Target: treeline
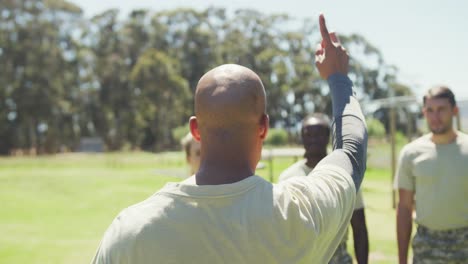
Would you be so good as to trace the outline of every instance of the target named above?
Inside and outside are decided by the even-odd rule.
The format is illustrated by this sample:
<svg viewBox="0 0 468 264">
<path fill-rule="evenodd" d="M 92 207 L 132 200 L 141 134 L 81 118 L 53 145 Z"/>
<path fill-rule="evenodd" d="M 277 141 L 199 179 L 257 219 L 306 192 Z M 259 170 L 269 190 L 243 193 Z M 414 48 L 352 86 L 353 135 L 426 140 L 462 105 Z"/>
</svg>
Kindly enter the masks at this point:
<svg viewBox="0 0 468 264">
<path fill-rule="evenodd" d="M 318 39 L 317 25 L 309 20 L 299 21 L 287 15 L 267 15 L 254 10 L 239 10 L 230 12 L 222 8 L 209 8 L 205 10 L 180 9 L 157 12 L 146 10 L 135 10 L 122 19 L 118 10 L 109 10 L 89 19 L 85 18 L 80 7 L 62 0 L 6 0 L 0 2 L 0 153 L 7 154 L 18 149 L 33 149 L 40 153 L 54 153 L 63 149 L 75 150 L 83 137 L 100 137 L 108 150 L 139 149 L 158 151 L 178 146 L 176 131 L 186 124 L 193 111 L 192 96 L 198 80 L 208 69 L 223 63 L 236 63 L 249 67 L 259 74 L 267 88 L 268 108 L 272 126 L 292 128 L 310 111 L 330 112 L 331 107 L 327 87 L 320 79 L 314 65 L 314 49 Z M 351 74 L 362 100 L 387 97 L 390 87 L 399 95 L 412 93 L 409 88 L 396 82 L 397 69 L 385 63 L 381 53 L 360 35 L 339 36 L 352 55 Z"/>
</svg>

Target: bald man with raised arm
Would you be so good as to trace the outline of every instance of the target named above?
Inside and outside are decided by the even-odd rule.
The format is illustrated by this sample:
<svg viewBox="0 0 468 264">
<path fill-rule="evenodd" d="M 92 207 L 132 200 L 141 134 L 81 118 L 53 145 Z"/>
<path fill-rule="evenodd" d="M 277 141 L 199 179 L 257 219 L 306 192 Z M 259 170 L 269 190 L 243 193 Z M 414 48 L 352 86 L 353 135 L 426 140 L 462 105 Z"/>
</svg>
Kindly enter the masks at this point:
<svg viewBox="0 0 468 264">
<path fill-rule="evenodd" d="M 273 184 L 254 174 L 261 155 L 262 144 L 268 132 L 265 89 L 258 75 L 243 66 L 230 64 L 219 66 L 206 73 L 198 83 L 195 96 L 195 116 L 190 118 L 190 127 L 193 137 L 201 143 L 201 163 L 198 172 L 193 176 L 179 183 L 169 183 L 146 200 L 122 211 L 107 230 L 92 263 L 327 263 L 343 236 L 352 214 L 356 195 L 364 174 L 367 136 L 364 120 L 359 105 L 352 92 L 352 82 L 347 78 L 348 56 L 333 34 L 328 34 L 322 14 L 320 24 L 323 39 L 321 47 L 316 53 L 316 64 L 322 77 L 329 81 L 333 105 L 334 121 L 332 127 L 334 142 L 334 150 L 318 164 L 308 177 L 299 177 L 280 184 Z"/>
</svg>

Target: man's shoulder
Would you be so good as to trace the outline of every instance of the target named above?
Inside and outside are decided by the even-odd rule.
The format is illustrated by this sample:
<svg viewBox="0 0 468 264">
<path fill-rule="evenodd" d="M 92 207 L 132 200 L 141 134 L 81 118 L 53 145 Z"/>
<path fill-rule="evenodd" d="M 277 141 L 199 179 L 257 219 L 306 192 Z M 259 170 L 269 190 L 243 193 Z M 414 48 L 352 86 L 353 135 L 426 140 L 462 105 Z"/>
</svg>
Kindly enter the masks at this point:
<svg viewBox="0 0 468 264">
<path fill-rule="evenodd" d="M 158 243 L 162 243 L 166 238 L 160 234 L 164 233 L 168 225 L 169 221 L 165 214 L 171 206 L 171 197 L 157 193 L 147 199 L 124 209 L 115 217 L 113 221 L 107 229 L 102 240 L 95 259 L 99 263 L 109 263 L 102 260 L 105 259 L 137 259 L 136 252 L 149 252 L 155 248 L 149 249 Z M 151 243 L 141 243 L 141 241 L 151 241 Z M 135 250 L 138 243 L 138 251 Z"/>
<path fill-rule="evenodd" d="M 121 230 L 128 229 L 131 233 L 133 229 L 138 229 L 149 222 L 145 221 L 148 219 L 156 219 L 155 216 L 159 215 L 165 207 L 171 204 L 171 198 L 167 196 L 163 195 L 159 191 L 154 194 L 146 199 L 142 201 L 132 205 L 122 210 L 117 216 L 112 224 L 112 225 L 116 224 Z"/>
<path fill-rule="evenodd" d="M 410 142 L 403 147 L 401 151 L 403 153 L 411 153 L 420 151 L 425 150 L 425 149 L 434 145 L 432 141 L 431 142 L 431 138 L 430 134 L 426 134 Z"/>
<path fill-rule="evenodd" d="M 173 202 L 172 197 L 162 194 L 159 191 L 146 199 L 140 202 L 123 209 L 114 219 L 107 232 L 110 236 L 112 240 L 127 240 L 130 242 L 139 237 L 141 230 L 147 229 L 147 226 L 152 225 L 164 218 L 164 214 Z"/>
</svg>

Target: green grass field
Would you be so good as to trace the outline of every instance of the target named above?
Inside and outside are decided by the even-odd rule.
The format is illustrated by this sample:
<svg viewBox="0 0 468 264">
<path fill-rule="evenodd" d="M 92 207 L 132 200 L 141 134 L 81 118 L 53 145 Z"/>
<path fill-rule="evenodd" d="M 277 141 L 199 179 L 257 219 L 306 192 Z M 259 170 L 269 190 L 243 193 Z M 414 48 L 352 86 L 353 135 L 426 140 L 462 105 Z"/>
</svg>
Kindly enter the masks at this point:
<svg viewBox="0 0 468 264">
<path fill-rule="evenodd" d="M 144 199 L 158 190 L 168 181 L 181 181 L 176 175 L 183 175 L 187 170 L 182 152 L 156 154 L 139 152 L 139 153 L 93 154 L 69 154 L 32 158 L 26 157 L 0 158 L 0 263 L 89 263 L 106 228 L 121 209 Z M 370 239 L 371 263 L 396 263 L 395 216 L 391 203 L 390 169 L 369 166 L 363 186 L 366 205 L 366 213 Z M 276 180 L 279 173 L 293 162 L 293 158 L 280 158 L 274 160 L 274 179 Z M 257 171 L 260 176 L 269 179 L 269 167 Z"/>
</svg>

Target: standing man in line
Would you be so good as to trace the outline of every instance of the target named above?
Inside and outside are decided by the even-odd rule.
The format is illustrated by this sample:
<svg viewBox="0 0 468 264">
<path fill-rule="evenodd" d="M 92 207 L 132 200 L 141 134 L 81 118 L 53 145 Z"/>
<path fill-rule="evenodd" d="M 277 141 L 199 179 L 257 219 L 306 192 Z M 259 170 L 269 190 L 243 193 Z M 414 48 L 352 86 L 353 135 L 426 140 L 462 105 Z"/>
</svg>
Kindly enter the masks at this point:
<svg viewBox="0 0 468 264">
<path fill-rule="evenodd" d="M 429 90 L 423 97 L 423 112 L 431 133 L 423 136 L 405 146 L 400 153 L 399 166 L 396 173 L 395 186 L 399 192 L 399 201 L 397 209 L 397 231 L 399 260 L 399 264 L 406 264 L 412 229 L 412 213 L 415 205 L 416 214 L 417 232 L 412 242 L 413 252 L 413 264 L 457 264 L 468 263 L 468 135 L 454 129 L 452 122 L 458 111 L 454 95 L 450 89 L 444 86 L 438 86 Z"/>
<path fill-rule="evenodd" d="M 327 116 L 320 113 L 316 113 L 306 117 L 302 122 L 301 135 L 302 140 L 305 151 L 304 159 L 297 162 L 284 171 L 279 178 L 280 182 L 293 177 L 300 176 L 307 176 L 313 169 L 327 154 L 327 147 L 330 135 L 330 124 Z M 367 228 L 365 218 L 363 198 L 361 188 L 357 194 L 354 210 L 351 220 L 351 225 L 353 230 L 354 246 L 354 250 L 356 258 L 358 264 L 368 264 L 368 250 L 369 246 Z M 346 244 L 348 233 L 347 231 L 344 237 L 328 264 L 353 264 L 352 258 L 348 252 Z"/>
<path fill-rule="evenodd" d="M 181 141 L 181 144 L 185 152 L 186 156 L 186 160 L 190 170 L 189 173 L 190 176 L 194 175 L 198 170 L 199 169 L 200 161 L 200 155 L 201 147 L 200 142 L 195 140 L 191 134 L 192 133 L 188 133 Z"/>
<path fill-rule="evenodd" d="M 269 118 L 266 112 L 266 96 L 264 87 L 258 75 L 243 66 L 231 64 L 222 65 L 207 72 L 198 83 L 195 94 L 195 116 L 190 118 L 190 127 L 193 137 L 201 143 L 201 166 L 195 175 L 179 183 L 169 183 L 145 201 L 123 210 L 106 231 L 92 263 L 324 263 L 328 262 L 343 236 L 351 217 L 357 191 L 364 175 L 367 140 L 366 126 L 359 104 L 353 94 L 352 83 L 348 77 L 348 55 L 333 33 L 328 33 L 323 15 L 320 15 L 320 27 L 323 40 L 316 54 L 316 64 L 321 76 L 328 81 L 332 98 L 334 123 L 332 127 L 334 138 L 334 150 L 317 165 L 308 177 L 298 177 L 279 184 L 273 184 L 254 174 L 256 166 L 261 156 L 262 145 L 268 131 Z"/>
</svg>

